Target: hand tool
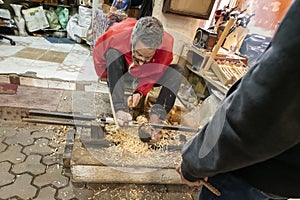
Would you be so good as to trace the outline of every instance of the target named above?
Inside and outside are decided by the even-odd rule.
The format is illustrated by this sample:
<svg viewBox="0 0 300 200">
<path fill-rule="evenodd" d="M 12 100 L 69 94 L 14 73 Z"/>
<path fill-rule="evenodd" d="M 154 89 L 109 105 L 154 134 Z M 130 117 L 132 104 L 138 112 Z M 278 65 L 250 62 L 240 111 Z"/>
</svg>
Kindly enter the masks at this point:
<svg viewBox="0 0 300 200">
<path fill-rule="evenodd" d="M 154 129 L 161 129 L 176 130 L 186 132 L 197 132 L 201 129 L 197 128 L 195 128 L 183 126 L 165 125 L 163 124 L 156 124 L 148 123 L 150 124 L 146 124 L 140 125 L 140 126 L 138 130 L 139 138 L 144 142 L 150 142 L 151 140 L 151 132 L 153 131 L 157 131 Z"/>
<path fill-rule="evenodd" d="M 114 122 L 114 119 L 110 117 L 93 116 L 87 115 L 64 113 L 60 112 L 56 112 L 40 110 L 36 110 L 32 109 L 34 110 L 29 110 L 28 114 L 30 115 L 28 116 L 37 116 L 54 118 L 69 119 L 79 120 L 86 121 L 96 120 L 101 122 L 104 123 L 110 123 Z"/>
<path fill-rule="evenodd" d="M 92 127 L 92 135 L 98 134 L 99 130 L 97 132 L 98 127 L 102 128 L 99 124 L 110 124 L 114 122 L 114 119 L 110 117 L 102 117 L 90 116 L 86 115 L 72 114 L 57 112 L 52 112 L 40 110 L 29 110 L 29 116 L 38 116 L 54 118 L 69 119 L 75 119 L 70 121 L 61 121 L 50 119 L 44 119 L 38 118 L 39 119 L 30 118 L 23 118 L 22 120 L 26 122 L 42 123 L 60 125 L 74 126 L 83 127 Z M 130 120 L 132 121 L 125 122 L 122 126 L 129 127 L 139 127 L 138 133 L 140 138 L 143 142 L 149 142 L 151 139 L 149 132 L 150 128 L 155 129 L 161 129 L 176 130 L 186 132 L 197 132 L 201 129 L 190 127 L 182 126 L 178 126 L 162 124 L 146 123 L 148 124 L 138 124 L 138 121 Z M 97 123 L 94 122 L 90 123 L 75 122 L 74 120 L 91 121 L 97 121 Z"/>
<path fill-rule="evenodd" d="M 203 185 L 214 194 L 217 196 L 221 196 L 221 192 L 216 188 L 209 183 L 203 179 L 200 180 Z"/>
</svg>

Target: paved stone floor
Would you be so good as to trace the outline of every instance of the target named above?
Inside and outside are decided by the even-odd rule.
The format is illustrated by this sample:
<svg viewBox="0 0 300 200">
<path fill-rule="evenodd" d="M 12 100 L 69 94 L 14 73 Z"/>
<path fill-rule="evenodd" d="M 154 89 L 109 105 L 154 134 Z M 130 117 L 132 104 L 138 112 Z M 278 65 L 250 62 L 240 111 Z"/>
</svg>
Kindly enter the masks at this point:
<svg viewBox="0 0 300 200">
<path fill-rule="evenodd" d="M 175 185 L 146 185 L 126 184 L 76 183 L 72 182 L 70 171 L 63 164 L 63 155 L 65 148 L 65 143 L 66 135 L 69 129 L 68 127 L 43 124 L 38 125 L 30 123 L 25 123 L 9 121 L 0 121 L 0 200 L 26 200 L 30 199 L 47 200 L 55 199 L 64 200 L 89 200 L 93 199 L 106 200 L 116 199 L 123 200 L 176 200 L 185 199 L 190 200 L 197 199 L 198 189 L 192 190 L 186 186 Z"/>
<path fill-rule="evenodd" d="M 21 124 L 2 124 L 0 128 L 0 177 L 0 199 L 43 199 L 47 200 L 54 199 L 74 199 L 75 197 L 72 186 L 70 184 L 70 177 L 63 168 L 62 163 L 62 157 L 64 150 L 65 131 L 64 127 L 40 125 L 34 125 L 18 127 Z"/>
</svg>

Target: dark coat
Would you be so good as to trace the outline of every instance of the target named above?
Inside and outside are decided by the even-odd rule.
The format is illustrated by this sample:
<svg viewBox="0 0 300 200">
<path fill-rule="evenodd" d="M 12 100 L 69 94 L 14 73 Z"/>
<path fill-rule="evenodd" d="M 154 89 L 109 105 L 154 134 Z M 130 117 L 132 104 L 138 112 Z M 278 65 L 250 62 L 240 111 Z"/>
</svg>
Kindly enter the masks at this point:
<svg viewBox="0 0 300 200">
<path fill-rule="evenodd" d="M 213 117 L 197 136 L 187 143 L 183 149 L 182 173 L 187 180 L 194 181 L 204 177 L 210 177 L 222 173 L 230 172 L 240 177 L 255 187 L 266 192 L 288 197 L 300 197 L 300 105 L 300 55 L 299 51 L 300 45 L 300 1 L 294 1 L 267 49 L 259 59 L 243 78 L 233 86 Z"/>
</svg>

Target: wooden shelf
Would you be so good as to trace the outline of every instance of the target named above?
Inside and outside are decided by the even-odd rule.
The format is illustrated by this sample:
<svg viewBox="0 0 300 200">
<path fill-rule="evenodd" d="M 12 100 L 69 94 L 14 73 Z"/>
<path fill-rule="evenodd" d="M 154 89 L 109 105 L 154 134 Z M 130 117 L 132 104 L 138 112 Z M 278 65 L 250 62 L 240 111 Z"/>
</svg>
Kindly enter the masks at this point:
<svg viewBox="0 0 300 200">
<path fill-rule="evenodd" d="M 203 79 L 210 93 L 213 89 L 219 91 L 222 95 L 226 94 L 229 88 L 222 84 L 220 81 L 211 69 L 204 71 L 204 68 L 211 53 L 211 52 L 208 51 L 204 49 L 200 49 L 196 47 L 191 44 L 184 44 L 180 57 L 178 64 L 184 66 L 190 72 Z M 196 66 L 195 68 L 192 66 Z M 192 56 L 191 54 L 192 51 Z"/>
<path fill-rule="evenodd" d="M 195 74 L 203 78 L 209 85 L 214 87 L 215 89 L 219 90 L 222 94 L 226 94 L 229 88 L 225 86 L 218 80 L 215 79 L 217 79 L 216 76 L 214 76 L 212 71 L 204 72 L 203 68 L 198 71 L 194 70 L 194 69 L 187 65 L 185 67 Z"/>
</svg>

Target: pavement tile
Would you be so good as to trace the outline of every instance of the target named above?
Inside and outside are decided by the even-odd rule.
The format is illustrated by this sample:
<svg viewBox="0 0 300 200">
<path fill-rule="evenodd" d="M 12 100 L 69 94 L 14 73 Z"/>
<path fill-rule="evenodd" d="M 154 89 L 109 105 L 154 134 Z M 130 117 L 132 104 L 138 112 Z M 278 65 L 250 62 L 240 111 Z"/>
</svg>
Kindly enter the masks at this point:
<svg viewBox="0 0 300 200">
<path fill-rule="evenodd" d="M 62 155 L 58 155 L 54 154 L 56 155 L 51 154 L 51 155 L 44 156 L 42 159 L 42 163 L 44 163 L 46 165 L 50 165 L 62 163 L 63 157 L 62 159 Z"/>
<path fill-rule="evenodd" d="M 2 140 L 11 135 L 14 135 L 16 132 L 16 128 L 14 127 L 0 126 L 0 140 Z"/>
<path fill-rule="evenodd" d="M 48 145 L 49 140 L 45 138 L 40 138 L 35 141 L 34 144 L 30 145 L 25 147 L 23 151 L 26 155 L 34 154 L 45 155 L 51 154 L 53 151 L 54 150 L 50 147 Z"/>
<path fill-rule="evenodd" d="M 0 154 L 0 162 L 3 161 L 9 161 L 15 164 L 18 163 L 20 163 L 24 161 L 26 156 L 22 153 L 21 152 L 21 151 L 23 147 L 20 145 L 10 145 L 5 151 Z"/>
<path fill-rule="evenodd" d="M 43 188 L 39 191 L 38 196 L 34 199 L 39 200 L 53 200 L 57 199 L 55 197 L 56 189 L 53 188 L 49 186 L 44 188 Z"/>
<path fill-rule="evenodd" d="M 53 165 L 48 167 L 50 168 L 46 169 L 46 173 L 41 175 L 37 176 L 33 182 L 33 184 L 34 184 L 40 187 L 50 184 L 56 187 L 56 188 L 60 188 L 64 187 L 68 184 L 69 180 L 69 178 L 63 175 L 62 174 L 62 166 L 58 164 Z"/>
<path fill-rule="evenodd" d="M 42 156 L 38 155 L 29 155 L 23 163 L 20 163 L 13 166 L 12 171 L 13 172 L 16 174 L 20 174 L 25 172 L 29 172 L 35 175 L 41 174 L 45 172 L 46 168 L 46 166 L 41 163 L 40 162 L 42 158 Z"/>
<path fill-rule="evenodd" d="M 0 197 L 6 199 L 10 198 L 11 197 L 17 196 L 22 199 L 31 199 L 36 195 L 37 189 L 37 188 L 31 185 L 31 182 L 33 178 L 31 175 L 27 174 L 17 175 L 15 182 L 13 184 L 5 186 L 0 188 Z"/>
<path fill-rule="evenodd" d="M 58 190 L 58 198 L 62 200 L 71 200 L 75 198 L 76 198 L 74 191 L 74 188 L 70 185 L 66 187 Z"/>
<path fill-rule="evenodd" d="M 0 186 L 1 186 L 12 183 L 15 177 L 13 174 L 9 173 L 10 167 L 11 169 L 12 164 L 8 162 L 1 162 L 0 165 Z"/>
<path fill-rule="evenodd" d="M 21 131 L 16 131 L 16 134 L 9 136 L 4 140 L 5 143 L 9 145 L 16 144 L 20 144 L 24 146 L 27 146 L 33 143 L 34 142 L 34 138 L 31 135 L 30 131 L 28 130 L 23 130 Z"/>
<path fill-rule="evenodd" d="M 53 89 L 47 88 L 39 88 L 27 86 L 20 85 L 19 84 L 17 93 L 13 95 L 3 95 L 2 93 L 3 98 L 0 98 L 0 105 L 8 107 L 24 107 L 30 109 L 42 109 L 50 111 L 55 111 L 60 100 L 60 98 L 62 94 L 62 90 Z"/>
<path fill-rule="evenodd" d="M 44 128 L 38 129 L 31 132 L 33 133 L 31 133 L 34 138 L 46 138 L 50 139 L 51 138 L 55 135 L 55 131 L 53 129 L 55 128 L 52 126 L 44 126 Z"/>
<path fill-rule="evenodd" d="M 4 144 L 5 143 L 0 143 L 0 152 L 1 152 L 5 151 L 8 145 Z M 0 140 L 1 142 L 1 138 Z"/>
</svg>

